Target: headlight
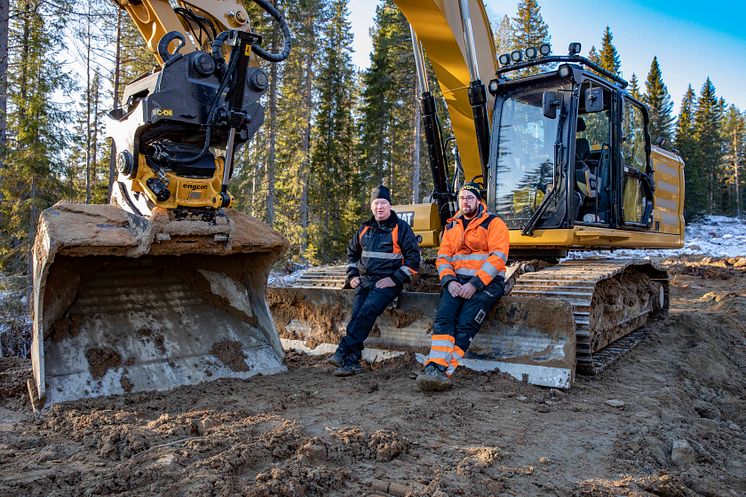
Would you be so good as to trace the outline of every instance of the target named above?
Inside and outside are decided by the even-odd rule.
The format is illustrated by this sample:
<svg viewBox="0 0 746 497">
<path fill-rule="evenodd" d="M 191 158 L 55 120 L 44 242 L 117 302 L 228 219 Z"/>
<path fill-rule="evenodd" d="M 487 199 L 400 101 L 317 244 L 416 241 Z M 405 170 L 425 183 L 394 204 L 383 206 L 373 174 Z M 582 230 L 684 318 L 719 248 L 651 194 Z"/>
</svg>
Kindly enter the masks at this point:
<svg viewBox="0 0 746 497">
<path fill-rule="evenodd" d="M 538 55 L 538 49 L 534 47 L 530 47 L 525 50 L 525 54 L 527 59 L 535 59 Z"/>
<path fill-rule="evenodd" d="M 548 56 L 551 52 L 551 47 L 550 45 L 545 43 L 546 44 L 542 44 L 539 48 L 539 53 L 544 57 Z"/>
<path fill-rule="evenodd" d="M 503 54 L 499 56 L 498 60 L 501 66 L 506 66 L 510 65 L 510 55 L 508 54 Z"/>
<path fill-rule="evenodd" d="M 516 50 L 512 52 L 511 53 L 511 60 L 516 63 L 518 63 L 522 60 L 523 54 L 520 50 Z"/>
<path fill-rule="evenodd" d="M 571 42 L 569 45 L 568 49 L 569 55 L 575 55 L 581 52 L 581 44 L 578 42 Z"/>
<path fill-rule="evenodd" d="M 572 68 L 567 64 L 562 64 L 558 69 L 558 75 L 563 78 L 570 78 L 573 73 Z"/>
</svg>

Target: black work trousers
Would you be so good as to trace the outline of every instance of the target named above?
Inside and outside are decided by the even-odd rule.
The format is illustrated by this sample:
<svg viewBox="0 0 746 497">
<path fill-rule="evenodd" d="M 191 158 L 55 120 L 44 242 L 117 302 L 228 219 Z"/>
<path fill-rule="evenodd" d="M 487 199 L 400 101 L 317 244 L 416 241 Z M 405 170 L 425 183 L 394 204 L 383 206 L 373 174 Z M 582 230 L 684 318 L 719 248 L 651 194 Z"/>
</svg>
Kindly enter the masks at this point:
<svg viewBox="0 0 746 497">
<path fill-rule="evenodd" d="M 433 327 L 433 335 L 448 335 L 454 338 L 455 345 L 465 353 L 469 347 L 472 340 L 479 330 L 487 314 L 502 295 L 502 288 L 490 286 L 487 290 L 477 291 L 469 300 L 458 297 L 453 297 L 446 288 L 442 292 Z"/>
<path fill-rule="evenodd" d="M 400 287 L 377 288 L 373 286 L 365 287 L 361 285 L 356 288 L 351 318 L 347 326 L 346 334 L 342 339 L 339 345 L 340 349 L 353 360 L 360 360 L 365 341 L 369 335 L 376 320 L 390 303 L 401 293 Z"/>
</svg>

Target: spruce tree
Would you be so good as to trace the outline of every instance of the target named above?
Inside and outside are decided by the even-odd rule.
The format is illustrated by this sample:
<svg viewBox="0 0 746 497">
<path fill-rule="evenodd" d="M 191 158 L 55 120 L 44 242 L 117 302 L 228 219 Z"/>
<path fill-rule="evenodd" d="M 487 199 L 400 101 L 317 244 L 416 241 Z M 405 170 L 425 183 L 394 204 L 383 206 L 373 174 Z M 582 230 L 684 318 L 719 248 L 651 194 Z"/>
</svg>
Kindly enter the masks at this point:
<svg viewBox="0 0 746 497">
<path fill-rule="evenodd" d="M 494 38 L 496 50 L 496 56 L 508 53 L 513 50 L 513 30 L 510 18 L 506 15 L 504 15 L 495 31 Z"/>
<path fill-rule="evenodd" d="M 722 155 L 721 128 L 721 106 L 716 94 L 716 89 L 708 76 L 701 90 L 697 102 L 697 108 L 694 115 L 694 137 L 696 144 L 696 150 L 694 154 L 694 159 L 701 170 L 702 177 L 694 178 L 706 184 L 705 212 L 709 214 L 716 212 L 716 204 L 715 204 L 717 181 L 720 171 Z"/>
<path fill-rule="evenodd" d="M 512 44 L 514 49 L 524 50 L 529 47 L 538 47 L 545 43 L 550 43 L 551 38 L 547 24 L 544 22 L 540 12 L 540 7 L 537 0 L 520 0 L 518 4 L 516 16 L 513 19 L 513 42 Z M 539 67 L 535 66 L 522 71 L 523 74 L 536 74 L 542 70 Z"/>
<path fill-rule="evenodd" d="M 675 148 L 685 163 L 685 217 L 688 221 L 695 218 L 703 213 L 706 207 L 706 186 L 701 166 L 696 158 L 697 144 L 695 138 L 694 117 L 696 110 L 695 92 L 690 84 L 682 100 L 675 130 Z"/>
<path fill-rule="evenodd" d="M 351 59 L 352 36 L 346 0 L 333 0 L 330 6 L 330 18 L 324 34 L 323 56 L 319 77 L 319 100 L 311 165 L 311 188 L 309 200 L 311 211 L 316 221 L 312 236 L 312 245 L 316 250 L 308 257 L 326 263 L 344 258 L 346 244 L 359 219 L 354 197 L 349 193 L 358 189 L 353 168 L 356 162 L 355 151 L 355 130 L 352 112 L 354 95 L 354 70 Z"/>
<path fill-rule="evenodd" d="M 588 59 L 592 62 L 596 64 L 600 64 L 600 56 L 594 44 L 589 51 L 588 55 Z"/>
<path fill-rule="evenodd" d="M 642 96 L 640 90 L 639 83 L 637 77 L 635 73 L 633 73 L 631 78 L 630 78 L 628 91 L 631 96 L 636 99 L 641 100 Z"/>
<path fill-rule="evenodd" d="M 72 89 L 71 81 L 61 68 L 59 47 L 64 46 L 63 27 L 64 13 L 70 10 L 70 5 L 64 2 L 51 4 L 36 0 L 21 0 L 15 4 L 11 14 L 10 39 L 18 41 L 11 44 L 9 67 L 8 134 L 13 137 L 6 153 L 0 196 L 3 200 L 0 204 L 0 269 L 15 271 L 28 268 L 38 214 L 63 196 L 65 165 L 63 151 L 68 140 L 66 128 L 68 109 L 53 98 L 55 93 L 69 94 Z"/>
<path fill-rule="evenodd" d="M 672 134 L 671 130 L 674 119 L 672 115 L 673 104 L 666 86 L 663 82 L 661 70 L 656 56 L 652 61 L 645 85 L 645 93 L 643 96 L 643 102 L 647 105 L 649 114 L 649 124 L 648 128 L 651 139 L 655 140 L 659 137 L 665 138 L 670 143 Z"/>
<path fill-rule="evenodd" d="M 363 76 L 364 86 L 361 105 L 361 115 L 360 167 L 366 190 L 382 182 L 390 187 L 395 200 L 411 198 L 412 156 L 413 142 L 411 138 L 414 127 L 415 111 L 411 96 L 416 80 L 409 25 L 392 0 L 386 0 L 378 6 L 373 31 L 373 51 L 371 55 L 371 65 Z M 367 194 L 361 193 L 361 205 L 367 205 Z M 436 88 L 433 82 L 431 92 Z"/>
<path fill-rule="evenodd" d="M 599 65 L 603 68 L 615 75 L 620 75 L 621 63 L 620 58 L 616 49 L 612 42 L 613 40 L 613 36 L 608 25 L 603 33 L 601 49 L 599 56 Z"/>
</svg>

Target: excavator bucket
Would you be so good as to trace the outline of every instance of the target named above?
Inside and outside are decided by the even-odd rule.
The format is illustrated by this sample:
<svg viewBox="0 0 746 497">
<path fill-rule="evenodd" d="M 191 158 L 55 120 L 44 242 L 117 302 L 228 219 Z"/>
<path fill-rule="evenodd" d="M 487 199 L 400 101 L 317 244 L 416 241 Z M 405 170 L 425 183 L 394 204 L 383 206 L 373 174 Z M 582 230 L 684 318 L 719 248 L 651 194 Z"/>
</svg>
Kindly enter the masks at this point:
<svg viewBox="0 0 746 497">
<path fill-rule="evenodd" d="M 553 299 L 533 299 L 507 296 L 501 299 L 485 320 L 480 332 L 475 338 L 462 364 L 471 369 L 484 371 L 497 369 L 520 380 L 534 384 L 559 388 L 569 388 L 574 377 L 575 367 L 575 327 L 572 309 L 568 301 Z M 321 288 L 312 282 L 318 282 L 318 278 L 305 278 L 296 283 L 306 287 L 269 288 L 268 300 L 285 348 L 316 354 L 332 353 L 345 331 L 352 307 L 354 291 L 335 288 Z M 387 358 L 407 352 L 415 352 L 421 361 L 429 353 L 433 322 L 440 294 L 404 291 L 394 306 L 385 311 L 379 319 L 366 343 L 364 358 L 369 361 Z M 332 280 L 331 271 L 325 271 L 325 279 Z"/>
<path fill-rule="evenodd" d="M 41 214 L 34 246 L 32 374 L 29 389 L 35 405 L 40 408 L 62 401 L 140 391 L 161 390 L 228 377 L 241 378 L 284 371 L 284 352 L 265 298 L 267 276 L 271 265 L 287 247 L 286 239 L 255 219 L 231 209 L 209 222 L 198 219 L 176 219 L 173 211 L 158 210 L 148 219 L 132 215 L 113 205 L 85 205 L 61 202 Z"/>
</svg>

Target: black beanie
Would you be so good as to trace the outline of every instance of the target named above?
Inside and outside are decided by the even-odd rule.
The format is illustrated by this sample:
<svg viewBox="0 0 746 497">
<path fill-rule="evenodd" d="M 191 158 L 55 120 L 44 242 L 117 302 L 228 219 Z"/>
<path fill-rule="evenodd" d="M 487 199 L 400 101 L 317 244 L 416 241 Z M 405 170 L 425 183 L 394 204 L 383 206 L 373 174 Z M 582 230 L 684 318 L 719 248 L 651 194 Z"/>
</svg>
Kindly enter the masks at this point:
<svg viewBox="0 0 746 497">
<path fill-rule="evenodd" d="M 482 200 L 481 187 L 479 184 L 472 182 L 468 182 L 461 187 L 460 191 L 467 191 L 473 194 L 477 197 L 477 200 Z"/>
<path fill-rule="evenodd" d="M 383 185 L 378 186 L 373 188 L 371 192 L 371 203 L 378 199 L 384 199 L 391 203 L 391 199 L 389 189 Z"/>
</svg>

